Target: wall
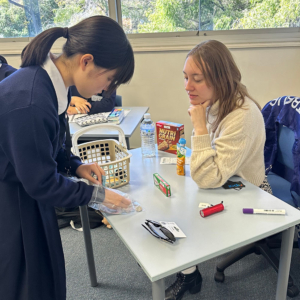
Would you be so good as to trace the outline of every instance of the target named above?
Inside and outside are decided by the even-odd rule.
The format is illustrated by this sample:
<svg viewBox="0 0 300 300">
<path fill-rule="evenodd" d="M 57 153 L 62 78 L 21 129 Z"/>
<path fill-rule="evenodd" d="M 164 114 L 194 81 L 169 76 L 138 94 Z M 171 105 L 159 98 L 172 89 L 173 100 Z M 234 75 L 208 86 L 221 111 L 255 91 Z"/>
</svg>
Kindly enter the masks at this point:
<svg viewBox="0 0 300 300">
<path fill-rule="evenodd" d="M 136 67 L 134 77 L 129 85 L 119 87 L 118 94 L 122 94 L 124 106 L 149 106 L 149 111 L 154 121 L 165 120 L 182 123 L 185 125 L 185 135 L 187 140 L 187 144 L 190 148 L 190 137 L 192 130 L 191 123 L 187 111 L 189 104 L 188 98 L 184 88 L 182 71 L 187 51 L 179 52 L 173 52 L 135 53 Z M 270 100 L 283 95 L 293 95 L 300 96 L 300 47 L 283 48 L 262 48 L 240 49 L 231 49 L 232 53 L 242 74 L 242 81 L 247 87 L 250 93 L 262 106 Z M 140 147 L 140 141 L 139 132 L 137 130 L 131 140 L 131 147 Z"/>
<path fill-rule="evenodd" d="M 130 84 L 120 87 L 117 93 L 123 96 L 123 106 L 148 106 L 152 117 L 153 121 L 166 120 L 185 124 L 185 132 L 188 146 L 190 147 L 190 136 L 192 128 L 187 111 L 189 104 L 188 98 L 184 89 L 182 70 L 187 50 L 182 51 L 135 52 L 136 67 L 134 76 Z M 250 93 L 262 106 L 270 100 L 283 95 L 293 95 L 300 96 L 300 46 L 292 46 L 290 47 L 246 48 L 232 48 L 231 51 L 242 73 L 242 81 L 247 87 Z M 19 55 L 4 55 L 12 66 L 18 67 L 20 63 Z M 136 131 L 131 139 L 131 148 L 140 147 L 140 141 L 139 130 Z"/>
</svg>

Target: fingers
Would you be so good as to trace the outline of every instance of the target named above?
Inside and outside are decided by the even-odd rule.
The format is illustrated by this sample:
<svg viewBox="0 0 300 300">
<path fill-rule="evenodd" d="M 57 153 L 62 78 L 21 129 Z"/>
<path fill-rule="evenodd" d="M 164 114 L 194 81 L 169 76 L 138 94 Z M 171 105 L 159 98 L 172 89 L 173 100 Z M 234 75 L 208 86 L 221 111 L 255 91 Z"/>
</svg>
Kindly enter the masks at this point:
<svg viewBox="0 0 300 300">
<path fill-rule="evenodd" d="M 207 101 L 202 104 L 202 105 L 205 110 L 208 106 L 209 106 L 210 102 L 211 101 Z"/>
<path fill-rule="evenodd" d="M 97 185 L 98 185 L 102 184 L 92 176 L 88 174 L 85 176 L 86 179 L 93 183 Z"/>
<path fill-rule="evenodd" d="M 90 110 L 90 108 L 88 104 L 90 104 L 88 102 L 84 104 L 84 110 L 87 112 L 91 111 Z"/>
<path fill-rule="evenodd" d="M 85 105 L 81 105 L 76 107 L 82 112 L 80 113 L 84 113 L 84 114 L 88 112 L 89 112 L 89 107 L 88 109 Z"/>
<path fill-rule="evenodd" d="M 105 175 L 105 172 L 99 167 L 97 163 L 95 163 L 91 164 L 92 169 L 91 167 L 93 173 L 97 176 L 99 184 L 100 183 L 102 182 L 102 175 Z"/>
<path fill-rule="evenodd" d="M 86 113 L 90 111 L 91 105 L 90 103 L 85 100 L 83 101 L 85 102 L 77 102 L 75 106 L 76 106 L 77 110 L 78 108 L 81 113 Z"/>
<path fill-rule="evenodd" d="M 126 198 L 111 190 L 107 189 L 105 191 L 105 198 L 104 205 L 112 207 L 113 205 L 115 206 L 123 208 L 127 208 L 131 203 L 131 200 L 127 199 Z"/>
<path fill-rule="evenodd" d="M 76 105 L 76 107 L 81 113 L 85 113 L 85 111 L 84 107 L 80 106 L 81 105 Z"/>
<path fill-rule="evenodd" d="M 101 174 L 102 175 L 106 175 L 104 170 L 97 164 L 96 165 L 99 170 Z"/>
<path fill-rule="evenodd" d="M 115 205 L 120 207 L 123 208 L 127 208 L 131 203 L 132 202 L 128 199 L 124 198 L 125 197 L 118 195 L 122 198 L 121 199 L 120 201 L 116 201 L 116 204 Z"/>
<path fill-rule="evenodd" d="M 131 203 L 132 202 L 128 199 L 124 197 L 123 197 L 122 201 L 122 205 L 125 205 L 122 207 L 128 207 Z"/>
</svg>

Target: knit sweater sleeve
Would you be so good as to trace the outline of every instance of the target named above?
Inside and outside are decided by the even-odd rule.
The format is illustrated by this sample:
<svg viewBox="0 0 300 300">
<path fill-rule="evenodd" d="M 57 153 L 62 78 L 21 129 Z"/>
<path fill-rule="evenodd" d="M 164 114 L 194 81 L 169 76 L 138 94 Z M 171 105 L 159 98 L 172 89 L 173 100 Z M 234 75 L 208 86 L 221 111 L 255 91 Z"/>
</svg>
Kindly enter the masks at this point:
<svg viewBox="0 0 300 300">
<path fill-rule="evenodd" d="M 221 186 L 232 176 L 236 174 L 240 167 L 247 158 L 248 155 L 251 150 L 253 142 L 251 137 L 245 134 L 242 116 L 237 116 L 235 119 L 229 118 L 223 122 L 219 136 L 212 141 L 209 135 L 193 136 L 192 139 L 192 153 L 190 165 L 191 175 L 193 179 L 200 188 L 216 188 Z"/>
</svg>

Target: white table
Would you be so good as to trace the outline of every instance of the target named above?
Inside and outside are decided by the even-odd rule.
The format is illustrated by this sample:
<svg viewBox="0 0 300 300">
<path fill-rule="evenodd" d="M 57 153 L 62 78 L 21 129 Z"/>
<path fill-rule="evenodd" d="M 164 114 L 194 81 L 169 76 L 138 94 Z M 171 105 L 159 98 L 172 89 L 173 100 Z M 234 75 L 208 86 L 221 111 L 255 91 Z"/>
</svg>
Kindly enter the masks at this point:
<svg viewBox="0 0 300 300">
<path fill-rule="evenodd" d="M 278 277 L 276 300 L 286 299 L 287 286 L 294 232 L 294 226 L 300 222 L 300 211 L 272 196 L 253 185 L 243 180 L 246 187 L 240 191 L 232 190 L 226 190 L 222 188 L 207 190 L 199 189 L 190 176 L 189 167 L 186 167 L 186 176 L 176 176 L 176 165 L 159 165 L 160 157 L 169 155 L 163 152 L 159 152 L 156 158 L 142 158 L 140 149 L 131 150 L 133 155 L 130 162 L 131 174 L 130 184 L 119 189 L 128 193 L 145 208 L 145 211 L 131 215 L 111 215 L 107 217 L 113 228 L 152 282 L 153 300 L 164 300 L 164 278 L 172 274 L 225 253 L 282 231 L 283 237 Z M 177 240 L 175 244 L 168 244 L 157 239 L 148 233 L 141 225 L 147 219 L 159 221 L 175 221 L 187 236 L 187 238 Z M 225 211 L 204 218 L 200 217 L 198 206 L 200 202 L 207 202 L 213 204 L 217 204 L 224 201 Z M 242 213 L 242 208 L 286 209 L 286 216 L 270 215 L 246 215 Z M 158 172 L 171 186 L 172 197 L 168 198 L 154 186 L 152 174 Z"/>
<path fill-rule="evenodd" d="M 232 190 L 226 190 L 222 188 L 206 190 L 199 189 L 190 176 L 189 166 L 186 166 L 186 176 L 177 176 L 176 171 L 176 165 L 160 165 L 160 157 L 174 155 L 159 151 L 154 158 L 141 158 L 141 149 L 131 150 L 132 155 L 130 165 L 130 183 L 119 189 L 129 194 L 144 207 L 143 212 L 126 215 L 110 215 L 106 216 L 115 231 L 152 282 L 153 300 L 163 300 L 165 291 L 164 278 L 170 275 L 230 251 L 280 232 L 283 232 L 276 296 L 276 300 L 286 299 L 287 287 L 294 233 L 294 226 L 300 222 L 300 212 L 296 209 L 247 182 L 236 177 L 247 186 L 240 191 Z M 145 219 L 160 221 L 174 221 L 183 231 L 187 237 L 183 239 L 179 239 L 173 244 L 166 243 L 155 238 L 141 226 Z M 98 285 L 93 260 L 93 253 L 86 219 L 82 224 L 87 237 L 86 243 L 91 281 L 92 286 Z M 224 201 L 225 211 L 203 218 L 199 214 L 199 202 L 207 202 L 213 204 L 217 204 Z M 272 215 L 246 215 L 242 213 L 242 208 L 286 209 L 286 216 Z M 159 173 L 171 186 L 172 196 L 168 198 L 153 185 L 153 173 Z"/>
<path fill-rule="evenodd" d="M 130 109 L 130 111 L 120 124 L 120 126 L 124 132 L 127 144 L 127 148 L 130 149 L 129 139 L 132 135 L 142 120 L 144 115 L 148 111 L 149 107 L 121 107 L 124 109 Z M 82 141 L 90 141 L 99 139 L 116 138 L 118 137 L 118 132 L 106 129 L 100 132 L 94 131 L 93 130 L 86 133 L 79 139 Z M 69 123 L 71 137 L 78 130 L 84 128 L 73 122 Z"/>
</svg>

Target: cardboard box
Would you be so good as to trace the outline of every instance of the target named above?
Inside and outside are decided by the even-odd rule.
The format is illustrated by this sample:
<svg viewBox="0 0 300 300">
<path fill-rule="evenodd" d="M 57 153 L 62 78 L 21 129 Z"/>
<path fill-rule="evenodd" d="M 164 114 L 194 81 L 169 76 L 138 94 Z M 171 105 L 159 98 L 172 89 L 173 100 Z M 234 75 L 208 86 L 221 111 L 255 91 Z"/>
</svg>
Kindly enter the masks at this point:
<svg viewBox="0 0 300 300">
<path fill-rule="evenodd" d="M 177 154 L 177 144 L 180 138 L 184 138 L 184 125 L 182 124 L 165 121 L 160 121 L 156 123 L 157 143 L 158 150 L 163 151 L 169 152 L 170 153 Z"/>
<path fill-rule="evenodd" d="M 154 173 L 153 176 L 154 181 L 154 185 L 166 195 L 164 196 L 170 197 L 171 195 L 171 188 L 169 184 L 157 173 Z"/>
</svg>

